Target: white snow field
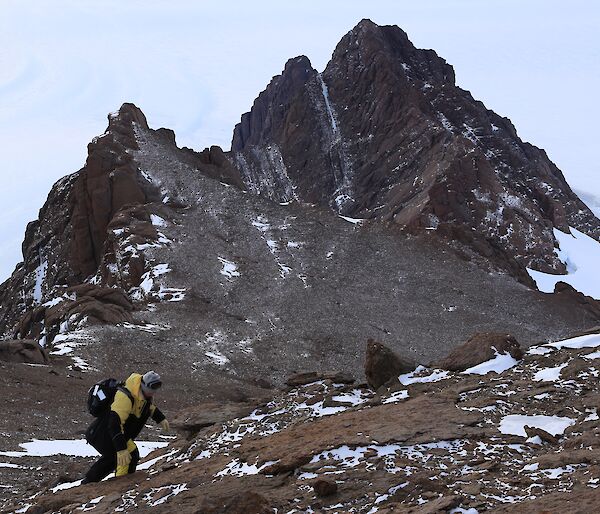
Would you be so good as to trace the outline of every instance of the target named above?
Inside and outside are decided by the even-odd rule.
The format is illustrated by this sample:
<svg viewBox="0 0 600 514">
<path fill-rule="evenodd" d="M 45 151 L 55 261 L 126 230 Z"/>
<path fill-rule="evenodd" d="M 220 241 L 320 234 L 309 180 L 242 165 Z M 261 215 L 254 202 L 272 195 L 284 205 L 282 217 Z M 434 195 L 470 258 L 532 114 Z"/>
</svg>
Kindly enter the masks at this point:
<svg viewBox="0 0 600 514">
<path fill-rule="evenodd" d="M 561 248 L 555 251 L 567 268 L 568 275 L 555 275 L 543 273 L 527 268 L 529 275 L 535 280 L 540 291 L 550 293 L 554 291 L 555 284 L 559 281 L 566 282 L 585 295 L 600 299 L 600 274 L 597 267 L 600 262 L 600 244 L 594 239 L 571 227 L 571 234 L 566 234 L 554 228 L 554 234 Z"/>
</svg>

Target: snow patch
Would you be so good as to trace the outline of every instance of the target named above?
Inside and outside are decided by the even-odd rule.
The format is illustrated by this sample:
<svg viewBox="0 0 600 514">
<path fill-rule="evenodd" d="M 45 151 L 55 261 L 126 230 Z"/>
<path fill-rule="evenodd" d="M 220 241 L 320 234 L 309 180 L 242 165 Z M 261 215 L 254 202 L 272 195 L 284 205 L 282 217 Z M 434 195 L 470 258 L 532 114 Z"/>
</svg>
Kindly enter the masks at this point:
<svg viewBox="0 0 600 514">
<path fill-rule="evenodd" d="M 398 376 L 399 380 L 403 385 L 409 385 L 415 383 L 427 383 L 436 382 L 448 378 L 451 372 L 447 371 L 434 369 L 430 370 L 424 366 L 420 365 L 412 372 Z"/>
<path fill-rule="evenodd" d="M 176 496 L 182 492 L 188 490 L 186 482 L 182 484 L 173 484 L 166 486 L 158 488 L 153 488 L 148 492 L 144 495 L 143 500 L 151 507 L 153 507 L 164 503 L 174 496 Z M 153 500 L 153 497 L 158 494 L 159 498 L 157 500 Z M 170 491 L 166 494 L 164 494 L 165 491 Z"/>
<path fill-rule="evenodd" d="M 240 276 L 240 274 L 237 270 L 237 265 L 233 262 L 221 257 L 217 257 L 223 266 L 223 268 L 220 273 L 228 278 L 232 278 Z"/>
<path fill-rule="evenodd" d="M 600 334 L 590 334 L 588 335 L 580 336 L 573 338 L 568 339 L 546 344 L 545 346 L 557 349 L 567 348 L 570 349 L 578 349 L 596 347 L 600 347 Z"/>
<path fill-rule="evenodd" d="M 560 377 L 561 370 L 568 366 L 568 362 L 559 365 L 555 367 L 548 368 L 544 368 L 535 373 L 532 380 L 539 381 L 553 381 L 551 382 L 557 381 Z"/>
<path fill-rule="evenodd" d="M 409 397 L 409 394 L 407 390 L 399 390 L 401 391 L 396 391 L 382 401 L 382 404 L 385 404 L 396 403 Z"/>
<path fill-rule="evenodd" d="M 40 304 L 42 299 L 42 287 L 45 280 L 46 275 L 48 266 L 47 260 L 43 260 L 34 272 L 35 279 L 35 283 L 33 291 L 33 300 L 38 304 Z"/>
<path fill-rule="evenodd" d="M 0 455 L 10 457 L 45 457 L 57 455 L 65 455 L 79 457 L 93 457 L 98 455 L 97 451 L 87 443 L 86 439 L 69 440 L 65 439 L 61 440 L 47 440 L 33 439 L 32 441 L 19 444 L 20 447 L 24 448 L 24 451 L 16 451 L 0 452 Z M 166 447 L 168 443 L 162 442 L 136 441 L 141 458 L 145 457 L 152 451 L 158 448 Z"/>
<path fill-rule="evenodd" d="M 224 355 L 217 350 L 212 350 L 214 351 L 209 351 L 205 352 L 205 355 L 209 358 L 211 362 L 218 366 L 224 366 L 231 361 Z"/>
<path fill-rule="evenodd" d="M 502 418 L 499 425 L 498 430 L 503 434 L 527 437 L 524 427 L 528 426 L 541 429 L 555 436 L 563 434 L 566 428 L 576 423 L 575 420 L 567 417 L 540 415 L 507 415 Z"/>
<path fill-rule="evenodd" d="M 167 226 L 167 222 L 161 217 L 157 215 L 153 214 L 150 215 L 152 225 L 158 227 L 165 227 Z"/>
<path fill-rule="evenodd" d="M 253 475 L 257 474 L 262 470 L 267 467 L 279 461 L 270 461 L 266 462 L 260 466 L 258 466 L 258 461 L 254 464 L 249 464 L 242 462 L 238 459 L 234 459 L 222 470 L 215 474 L 216 477 L 220 477 L 228 475 L 237 476 Z"/>
<path fill-rule="evenodd" d="M 348 217 L 347 216 L 339 215 L 340 218 L 344 219 L 344 220 L 353 224 L 361 224 L 365 221 L 364 219 L 360 219 Z"/>
<path fill-rule="evenodd" d="M 499 354 L 494 347 L 495 357 L 492 359 L 470 368 L 462 372 L 465 374 L 475 374 L 484 375 L 491 372 L 501 373 L 515 366 L 519 362 L 508 353 Z"/>
</svg>

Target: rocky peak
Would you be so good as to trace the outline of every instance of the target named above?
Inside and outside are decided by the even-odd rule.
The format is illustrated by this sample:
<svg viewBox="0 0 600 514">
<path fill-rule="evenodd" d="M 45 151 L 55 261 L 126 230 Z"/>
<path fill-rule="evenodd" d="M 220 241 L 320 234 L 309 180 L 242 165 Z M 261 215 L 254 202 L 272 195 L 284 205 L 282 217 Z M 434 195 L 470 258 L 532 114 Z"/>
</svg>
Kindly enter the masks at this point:
<svg viewBox="0 0 600 514">
<path fill-rule="evenodd" d="M 56 335 L 62 323 L 69 320 L 92 319 L 111 322 L 128 321 L 131 305 L 106 294 L 105 286 L 116 288 L 125 299 L 132 288 L 139 286 L 147 264 L 142 248 L 156 246 L 161 236 L 152 222 L 152 216 L 160 213 L 163 197 L 160 185 L 148 179 L 139 161 L 140 141 L 150 138 L 165 156 L 174 156 L 178 166 L 241 187 L 239 176 L 219 147 L 212 147 L 201 153 L 176 147 L 174 131 L 166 129 L 151 130 L 142 111 L 132 103 L 125 103 L 117 112 L 109 114 L 107 130 L 89 143 L 87 160 L 81 170 L 58 181 L 53 187 L 40 213 L 39 219 L 29 224 L 23 244 L 23 261 L 0 289 L 3 309 L 0 313 L 0 331 L 10 336 L 31 337 L 45 341 Z"/>
<path fill-rule="evenodd" d="M 370 67 L 385 64 L 392 67 L 394 73 L 400 76 L 412 76 L 424 81 L 431 80 L 442 83 L 446 82 L 450 85 L 454 85 L 455 77 L 453 68 L 433 50 L 417 49 L 409 39 L 407 33 L 397 26 L 380 26 L 368 19 L 363 19 L 348 33 L 342 38 L 336 47 L 328 67 L 344 61 L 352 61 L 354 57 L 359 57 L 361 66 Z"/>
<path fill-rule="evenodd" d="M 559 273 L 566 270 L 555 254 L 553 228 L 568 232 L 570 225 L 599 240 L 600 222 L 570 189 L 563 176 L 543 151 L 521 140 L 510 121 L 494 113 L 455 84 L 453 68 L 432 50 L 416 49 L 399 27 L 379 25 L 364 19 L 342 38 L 324 72 L 293 73 L 301 64 L 291 60 L 281 76 L 275 77 L 235 129 L 231 155 L 248 189 L 278 201 L 296 200 L 324 205 L 348 216 L 392 222 L 410 231 L 434 233 L 449 240 L 467 256 L 481 256 L 530 284 L 524 267 Z"/>
<path fill-rule="evenodd" d="M 69 261 L 78 281 L 82 281 L 95 273 L 102 258 L 108 225 L 116 213 L 125 205 L 145 203 L 148 197 L 147 192 L 139 176 L 132 152 L 138 149 L 134 127 L 137 123 L 141 129 L 148 130 L 146 119 L 141 110 L 132 104 L 124 104 L 118 112 L 108 116 L 109 124 L 104 134 L 94 139 L 88 146 L 88 156 L 81 176 L 74 185 L 75 191 L 73 198 L 72 223 L 73 229 Z"/>
<path fill-rule="evenodd" d="M 290 105 L 294 102 L 295 98 L 305 87 L 310 78 L 315 76 L 317 72 L 313 68 L 307 56 L 300 56 L 288 60 L 281 75 L 274 77 L 271 82 L 255 101 L 251 112 L 242 115 L 241 122 L 235 126 L 232 143 L 232 150 L 238 152 L 250 147 L 270 138 L 277 138 L 286 122 L 285 118 Z"/>
</svg>

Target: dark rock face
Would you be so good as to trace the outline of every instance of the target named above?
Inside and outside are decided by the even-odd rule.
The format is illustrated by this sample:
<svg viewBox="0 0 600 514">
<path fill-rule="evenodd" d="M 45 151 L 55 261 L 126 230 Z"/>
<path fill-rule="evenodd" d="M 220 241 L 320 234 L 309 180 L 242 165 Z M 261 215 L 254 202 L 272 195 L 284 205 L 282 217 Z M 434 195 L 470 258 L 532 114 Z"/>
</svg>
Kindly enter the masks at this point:
<svg viewBox="0 0 600 514">
<path fill-rule="evenodd" d="M 61 301 L 55 305 L 41 305 L 27 312 L 19 321 L 14 330 L 14 336 L 21 338 L 30 337 L 41 338 L 45 336 L 45 341 L 51 341 L 59 331 L 61 322 L 66 321 L 65 329 L 69 329 L 69 324 L 75 325 L 85 317 L 89 323 L 105 323 L 114 324 L 132 321 L 133 304 L 121 289 L 101 287 L 90 284 L 82 284 L 77 286 L 66 288 Z"/>
<path fill-rule="evenodd" d="M 376 390 L 383 385 L 394 379 L 397 379 L 399 375 L 409 372 L 415 369 L 415 363 L 409 360 L 400 357 L 384 345 L 373 340 L 369 339 L 367 343 L 365 367 L 365 374 L 367 382 L 372 389 Z"/>
<path fill-rule="evenodd" d="M 435 365 L 448 371 L 462 371 L 494 358 L 496 352 L 501 354 L 506 353 L 510 354 L 515 359 L 519 360 L 523 357 L 523 353 L 517 340 L 512 336 L 508 334 L 494 333 L 476 333 L 465 343 L 457 347 L 445 358 Z"/>
<path fill-rule="evenodd" d="M 600 317 L 600 301 L 588 296 L 587 296 L 573 288 L 571 285 L 561 281 L 558 281 L 555 286 L 554 292 L 558 297 L 568 299 L 569 303 L 578 304 L 583 309 L 591 313 L 592 315 Z"/>
<path fill-rule="evenodd" d="M 138 149 L 132 123 L 139 123 L 143 128 L 148 129 L 145 117 L 139 109 L 131 104 L 124 104 L 118 115 L 109 115 L 109 126 L 104 135 L 97 138 L 88 145 L 88 157 L 84 169 L 74 186 L 74 201 L 72 219 L 73 235 L 70 248 L 71 266 L 78 280 L 82 281 L 95 273 L 102 259 L 108 226 L 115 214 L 126 205 L 146 203 L 148 196 L 130 151 Z"/>
<path fill-rule="evenodd" d="M 323 93 L 325 87 L 320 75 L 312 67 L 307 57 L 302 56 L 288 61 L 282 74 L 274 78 L 265 91 L 259 95 L 250 113 L 244 114 L 234 131 L 231 157 L 240 171 L 246 186 L 251 192 L 263 194 L 278 202 L 296 199 L 311 203 L 325 203 L 336 186 L 332 168 L 339 176 L 341 164 L 337 155 L 328 151 L 333 136 L 330 132 L 330 119 L 324 118 L 327 108 Z"/>
<path fill-rule="evenodd" d="M 495 114 L 455 84 L 453 68 L 433 51 L 416 49 L 402 30 L 394 26 L 379 26 L 364 19 L 339 42 L 323 74 L 314 70 L 305 56 L 289 60 L 281 76 L 275 77 L 234 130 L 231 159 L 238 166 L 248 189 L 279 201 L 297 200 L 331 206 L 344 215 L 390 221 L 414 231 L 435 230 L 451 240 L 457 240 L 531 285 L 523 266 L 546 271 L 565 272 L 564 266 L 553 253 L 555 243 L 552 227 L 566 231 L 570 225 L 599 240 L 600 223 L 569 187 L 560 171 L 548 158 L 544 151 L 522 141 L 510 121 Z M 458 231 L 476 237 L 456 237 Z"/>
<path fill-rule="evenodd" d="M 36 341 L 28 340 L 12 340 L 8 341 L 0 341 L 0 361 L 21 363 L 38 364 L 47 364 L 49 360 L 47 353 Z"/>
</svg>

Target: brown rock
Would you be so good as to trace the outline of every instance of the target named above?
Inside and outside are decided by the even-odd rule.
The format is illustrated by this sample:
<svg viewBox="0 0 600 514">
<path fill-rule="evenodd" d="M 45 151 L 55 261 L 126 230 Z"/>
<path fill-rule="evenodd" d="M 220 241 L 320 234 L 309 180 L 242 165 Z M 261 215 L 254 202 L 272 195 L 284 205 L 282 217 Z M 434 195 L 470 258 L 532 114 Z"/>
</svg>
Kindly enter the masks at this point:
<svg viewBox="0 0 600 514">
<path fill-rule="evenodd" d="M 0 341 L 0 361 L 36 364 L 46 364 L 50 361 L 47 353 L 36 341 L 30 340 L 10 340 L 8 341 Z"/>
<path fill-rule="evenodd" d="M 171 427 L 175 430 L 184 433 L 189 440 L 198 433 L 201 429 L 236 418 L 245 416 L 254 410 L 254 404 L 245 403 L 205 402 L 189 408 L 181 410 L 174 416 L 170 422 Z"/>
<path fill-rule="evenodd" d="M 262 494 L 252 491 L 238 492 L 240 493 L 233 492 L 229 495 L 218 498 L 207 498 L 202 500 L 193 512 L 200 514 L 269 514 L 273 512 L 269 505 L 268 501 Z"/>
<path fill-rule="evenodd" d="M 598 319 L 600 319 L 600 300 L 585 295 L 574 288 L 569 284 L 560 281 L 555 284 L 554 293 L 569 300 L 569 301 L 580 305 Z M 588 332 L 594 333 L 597 329 L 596 327 Z"/>
<path fill-rule="evenodd" d="M 286 384 L 292 387 L 296 387 L 322 380 L 330 380 L 335 383 L 350 384 L 355 381 L 353 377 L 346 373 L 338 372 L 303 372 L 292 375 L 286 380 Z"/>
<path fill-rule="evenodd" d="M 546 431 L 540 428 L 527 426 L 524 426 L 524 430 L 529 438 L 539 436 L 541 440 L 549 443 L 553 445 L 559 445 L 559 439 Z"/>
<path fill-rule="evenodd" d="M 564 266 L 554 253 L 553 227 L 565 230 L 575 225 L 597 240 L 600 236 L 600 223 L 568 186 L 563 176 L 544 151 L 522 141 L 510 121 L 495 114 L 456 85 L 453 67 L 431 50 L 416 49 L 404 31 L 395 26 L 380 26 L 365 18 L 341 39 L 323 73 L 318 73 L 305 55 L 288 60 L 281 75 L 275 76 L 234 129 L 231 158 L 239 168 L 247 188 L 281 202 L 293 199 L 332 207 L 345 215 L 393 222 L 414 232 L 435 229 L 452 241 L 459 241 L 478 257 L 493 263 L 532 287 L 534 283 L 525 270 L 525 265 L 544 271 L 564 272 Z M 502 210 L 502 217 L 488 215 L 498 209 Z"/>
<path fill-rule="evenodd" d="M 462 503 L 462 497 L 457 495 L 451 495 L 449 496 L 443 496 L 439 498 L 418 506 L 410 506 L 398 505 L 388 512 L 400 514 L 438 514 L 448 512 Z"/>
<path fill-rule="evenodd" d="M 400 375 L 411 371 L 415 369 L 415 363 L 410 360 L 402 358 L 384 345 L 369 338 L 367 345 L 365 367 L 365 373 L 368 385 L 374 390 L 376 390 L 391 380 L 396 379 Z"/>
<path fill-rule="evenodd" d="M 319 479 L 312 484 L 313 488 L 315 492 L 318 497 L 325 497 L 333 495 L 337 493 L 338 488 L 337 484 L 333 481 L 328 480 L 324 479 Z"/>
<path fill-rule="evenodd" d="M 452 371 L 462 371 L 494 358 L 496 351 L 499 353 L 509 353 L 514 359 L 522 359 L 523 353 L 517 340 L 509 334 L 486 332 L 481 333 L 476 333 L 465 343 L 453 349 L 448 356 L 434 365 L 439 368 Z"/>
<path fill-rule="evenodd" d="M 290 472 L 310 462 L 313 456 L 309 454 L 289 454 L 280 459 L 279 461 L 261 470 L 261 473 L 268 475 L 277 475 Z"/>
<path fill-rule="evenodd" d="M 272 512 L 272 509 L 270 509 L 268 500 L 263 496 L 255 492 L 248 491 L 231 499 L 231 500 L 223 512 L 225 513 L 238 514 L 264 514 Z"/>
</svg>

